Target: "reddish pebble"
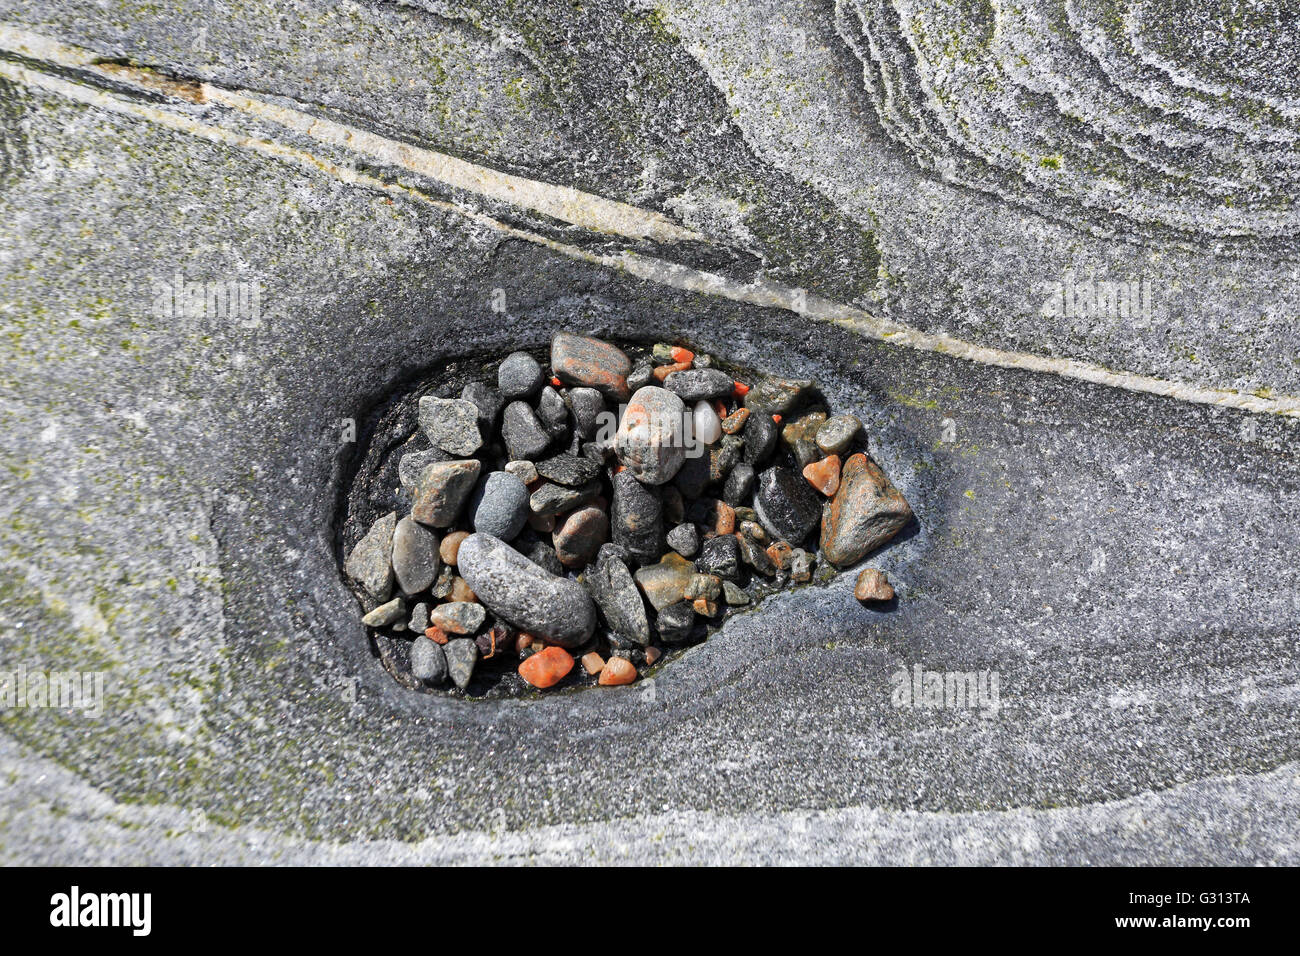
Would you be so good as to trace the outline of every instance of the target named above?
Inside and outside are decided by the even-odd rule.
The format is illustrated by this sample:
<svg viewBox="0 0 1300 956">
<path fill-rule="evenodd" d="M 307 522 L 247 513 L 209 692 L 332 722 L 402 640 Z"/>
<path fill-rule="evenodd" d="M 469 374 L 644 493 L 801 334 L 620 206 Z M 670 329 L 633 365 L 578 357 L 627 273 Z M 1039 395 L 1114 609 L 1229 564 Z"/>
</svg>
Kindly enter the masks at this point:
<svg viewBox="0 0 1300 956">
<path fill-rule="evenodd" d="M 780 424 L 782 420 L 782 415 L 778 414 L 773 414 L 772 417 L 773 423 Z"/>
<path fill-rule="evenodd" d="M 690 363 L 678 363 L 671 364 L 660 366 L 653 370 L 654 377 L 661 383 L 665 380 L 668 375 L 678 371 L 685 371 L 690 369 Z"/>
<path fill-rule="evenodd" d="M 604 659 L 597 653 L 593 651 L 586 654 L 581 658 L 581 663 L 588 674 L 593 675 L 601 673 L 605 665 Z"/>
<path fill-rule="evenodd" d="M 518 672 L 523 679 L 533 686 L 543 690 L 556 684 L 568 674 L 574 665 L 574 658 L 561 647 L 551 646 L 529 657 L 519 665 Z"/>
<path fill-rule="evenodd" d="M 733 392 L 736 397 L 743 398 L 750 390 L 750 386 L 737 380 L 733 382 Z"/>
<path fill-rule="evenodd" d="M 718 607 L 717 603 L 708 599 L 700 596 L 692 601 L 692 605 L 696 613 L 702 616 L 711 618 L 716 616 L 718 612 Z"/>
<path fill-rule="evenodd" d="M 840 469 L 841 463 L 838 455 L 831 455 L 826 458 L 816 462 L 811 463 L 804 467 L 802 472 L 807 481 L 818 491 L 826 497 L 833 497 L 840 486 Z"/>
<path fill-rule="evenodd" d="M 675 363 L 690 365 L 695 360 L 695 354 L 691 351 L 683 347 L 677 346 L 671 348 L 670 353 Z"/>
<path fill-rule="evenodd" d="M 558 377 L 552 376 L 550 382 L 552 386 L 558 389 L 564 386 L 562 382 Z"/>
<path fill-rule="evenodd" d="M 424 633 L 426 637 L 432 640 L 439 645 L 444 645 L 448 643 L 449 637 L 440 627 L 433 625 L 426 629 Z"/>
<path fill-rule="evenodd" d="M 662 650 L 659 647 L 651 646 L 646 648 L 645 653 L 646 665 L 651 666 L 659 660 L 663 654 Z"/>
<path fill-rule="evenodd" d="M 441 560 L 446 564 L 453 566 L 457 564 L 459 548 L 461 544 L 470 534 L 465 531 L 454 531 L 443 538 L 439 550 Z"/>
<path fill-rule="evenodd" d="M 856 581 L 854 596 L 860 601 L 889 601 L 895 597 L 895 591 L 883 573 L 875 569 L 869 568 L 863 570 Z"/>
<path fill-rule="evenodd" d="M 457 576 L 453 578 L 452 589 L 450 597 L 451 601 L 461 602 L 478 603 L 476 596 L 467 583 L 462 577 Z"/>
<path fill-rule="evenodd" d="M 735 510 L 729 505 L 720 500 L 715 503 L 715 523 L 714 530 L 717 535 L 730 534 L 735 531 Z"/>
<path fill-rule="evenodd" d="M 605 665 L 600 674 L 598 684 L 607 686 L 631 684 L 636 678 L 637 672 L 635 666 L 628 660 L 618 657 L 612 657 Z"/>
<path fill-rule="evenodd" d="M 734 434 L 740 431 L 744 426 L 747 419 L 751 413 L 748 407 L 742 407 L 723 419 L 721 425 L 722 431 L 726 434 Z"/>
<path fill-rule="evenodd" d="M 516 652 L 521 655 L 530 648 L 534 639 L 532 635 L 526 632 L 520 632 L 517 636 L 515 642 Z"/>
<path fill-rule="evenodd" d="M 766 547 L 766 553 L 776 567 L 781 570 L 789 570 L 793 559 L 793 548 L 789 542 L 780 540 Z"/>
</svg>

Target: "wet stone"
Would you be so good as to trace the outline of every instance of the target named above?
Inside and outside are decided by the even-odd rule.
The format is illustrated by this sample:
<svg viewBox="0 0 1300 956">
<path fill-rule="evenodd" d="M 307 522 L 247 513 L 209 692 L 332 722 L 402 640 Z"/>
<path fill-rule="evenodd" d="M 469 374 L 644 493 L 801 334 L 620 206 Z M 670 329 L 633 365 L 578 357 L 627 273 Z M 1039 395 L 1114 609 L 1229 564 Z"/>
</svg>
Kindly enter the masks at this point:
<svg viewBox="0 0 1300 956">
<path fill-rule="evenodd" d="M 676 552 L 686 558 L 693 558 L 699 547 L 699 536 L 695 525 L 691 523 L 682 523 L 673 528 L 667 535 L 667 543 Z"/>
<path fill-rule="evenodd" d="M 779 428 L 767 413 L 758 413 L 750 417 L 743 431 L 743 438 L 745 445 L 744 460 L 758 469 L 768 462 L 777 448 L 779 437 Z"/>
<path fill-rule="evenodd" d="M 862 453 L 852 455 L 842 467 L 839 488 L 822 518 L 821 547 L 827 560 L 840 567 L 854 563 L 892 539 L 912 518 L 912 510 L 907 502 L 874 462 Z"/>
<path fill-rule="evenodd" d="M 551 482 L 570 487 L 580 487 L 596 480 L 602 471 L 599 465 L 585 458 L 578 457 L 565 453 L 540 460 L 536 464 L 536 473 Z"/>
<path fill-rule="evenodd" d="M 667 606 L 660 610 L 656 619 L 656 630 L 661 640 L 670 644 L 682 643 L 689 639 L 695 622 L 695 611 L 691 602 L 682 601 Z"/>
<path fill-rule="evenodd" d="M 777 539 L 784 539 L 795 544 L 801 543 L 816 526 L 822 514 L 821 502 L 802 475 L 787 468 L 777 466 L 766 470 L 759 475 L 754 507 L 764 528 Z"/>
<path fill-rule="evenodd" d="M 753 491 L 756 476 L 753 466 L 746 462 L 741 462 L 734 465 L 726 479 L 723 496 L 725 501 L 730 505 L 734 506 L 750 499 Z"/>
<path fill-rule="evenodd" d="M 522 401 L 512 401 L 504 410 L 502 420 L 502 436 L 512 460 L 535 460 L 544 454 L 552 438 L 544 428 L 531 407 Z"/>
<path fill-rule="evenodd" d="M 839 415 L 827 419 L 816 432 L 815 439 L 818 448 L 827 455 L 844 453 L 862 428 L 862 422 L 854 415 Z"/>
<path fill-rule="evenodd" d="M 635 573 L 634 578 L 651 604 L 658 610 L 682 600 L 687 586 L 697 571 L 694 563 L 675 553 L 669 552 L 657 564 L 644 566 Z"/>
<path fill-rule="evenodd" d="M 811 392 L 812 382 L 806 380 L 765 379 L 754 384 L 744 398 L 745 406 L 756 412 L 761 411 L 771 414 L 785 414 L 798 405 Z"/>
<path fill-rule="evenodd" d="M 735 535 L 727 534 L 705 540 L 700 547 L 700 552 L 696 560 L 696 564 L 700 571 L 726 579 L 740 580 L 741 554 L 740 543 Z"/>
<path fill-rule="evenodd" d="M 723 481 L 735 465 L 742 460 L 744 445 L 743 439 L 733 435 L 724 435 L 721 441 L 710 449 L 710 481 L 715 482 Z"/>
</svg>

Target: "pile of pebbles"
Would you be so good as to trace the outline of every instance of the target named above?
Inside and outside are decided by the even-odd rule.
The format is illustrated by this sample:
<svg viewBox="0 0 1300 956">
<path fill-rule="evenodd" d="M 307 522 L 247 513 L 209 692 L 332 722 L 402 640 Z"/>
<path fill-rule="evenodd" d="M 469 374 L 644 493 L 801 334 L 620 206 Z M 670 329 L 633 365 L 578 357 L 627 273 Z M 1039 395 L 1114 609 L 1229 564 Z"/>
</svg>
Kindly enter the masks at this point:
<svg viewBox="0 0 1300 956">
<path fill-rule="evenodd" d="M 527 352 L 513 352 L 452 398 L 425 394 L 418 402 L 418 433 L 397 462 L 398 497 L 410 511 L 390 511 L 374 521 L 347 554 L 344 570 L 365 605 L 364 626 L 409 643 L 409 674 L 426 690 L 450 683 L 460 690 L 512 683 L 520 691 L 590 683 L 630 685 L 674 649 L 699 642 L 726 617 L 779 589 L 828 579 L 892 539 L 912 518 L 911 508 L 866 452 L 866 437 L 856 416 L 830 414 L 812 381 L 769 378 L 741 380 L 709 356 L 667 344 L 624 349 L 599 339 L 559 332 L 552 340 L 548 368 Z M 862 601 L 890 601 L 894 591 L 879 570 L 865 569 L 854 593 Z"/>
</svg>

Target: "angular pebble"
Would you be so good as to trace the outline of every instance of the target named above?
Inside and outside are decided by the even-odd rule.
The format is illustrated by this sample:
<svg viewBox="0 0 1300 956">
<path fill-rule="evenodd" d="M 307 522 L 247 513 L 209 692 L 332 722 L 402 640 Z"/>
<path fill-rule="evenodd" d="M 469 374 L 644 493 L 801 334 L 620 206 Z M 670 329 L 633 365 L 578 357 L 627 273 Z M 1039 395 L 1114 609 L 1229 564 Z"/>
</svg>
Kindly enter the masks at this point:
<svg viewBox="0 0 1300 956">
<path fill-rule="evenodd" d="M 418 418 L 420 427 L 433 446 L 458 457 L 470 456 L 482 446 L 482 439 L 478 425 L 479 408 L 472 402 L 462 399 L 447 399 L 424 395 L 419 401 Z"/>
<path fill-rule="evenodd" d="M 538 475 L 550 481 L 569 487 L 579 487 L 585 485 L 599 477 L 601 470 L 600 466 L 588 459 L 563 453 L 536 462 L 536 470 Z"/>
<path fill-rule="evenodd" d="M 543 390 L 537 406 L 537 417 L 552 440 L 558 440 L 568 435 L 568 411 L 563 399 L 555 389 L 548 385 Z"/>
<path fill-rule="evenodd" d="M 768 413 L 759 413 L 751 416 L 746 425 L 743 434 L 745 445 L 744 460 L 757 468 L 761 467 L 769 460 L 776 449 L 779 439 L 779 428 Z"/>
<path fill-rule="evenodd" d="M 676 552 L 686 558 L 693 558 L 699 548 L 699 537 L 697 529 L 693 523 L 682 523 L 673 528 L 667 535 L 667 543 Z"/>
<path fill-rule="evenodd" d="M 857 600 L 865 602 L 872 601 L 884 602 L 892 600 L 895 596 L 895 591 L 885 575 L 877 569 L 866 568 L 859 575 L 856 581 L 854 595 Z"/>
<path fill-rule="evenodd" d="M 693 402 L 730 396 L 733 389 L 733 381 L 729 375 L 717 369 L 695 369 L 674 372 L 666 376 L 663 383 L 665 388 L 675 393 L 686 402 Z"/>
<path fill-rule="evenodd" d="M 439 541 L 436 534 L 407 515 L 397 522 L 393 537 L 392 563 L 397 585 L 404 594 L 413 595 L 430 587 L 436 577 L 439 567 Z"/>
<path fill-rule="evenodd" d="M 472 677 L 478 658 L 478 647 L 472 639 L 460 638 L 448 642 L 443 648 L 449 673 L 456 686 L 462 690 L 466 688 Z"/>
<path fill-rule="evenodd" d="M 366 592 L 374 602 L 386 602 L 391 595 L 394 579 L 392 563 L 393 538 L 397 522 L 396 513 L 389 513 L 374 522 L 346 559 L 344 567 L 346 574 Z"/>
<path fill-rule="evenodd" d="M 765 379 L 752 386 L 744 398 L 745 406 L 756 412 L 762 411 L 768 414 L 785 414 L 797 405 L 812 390 L 812 382 L 808 380 Z"/>
<path fill-rule="evenodd" d="M 815 433 L 815 442 L 822 453 L 839 455 L 847 449 L 862 427 L 861 421 L 854 415 L 839 415 L 827 419 Z"/>
<path fill-rule="evenodd" d="M 817 524 L 822 514 L 821 502 L 803 477 L 790 469 L 778 466 L 766 470 L 758 476 L 758 488 L 754 501 L 754 508 L 763 526 L 777 539 L 783 539 L 795 544 L 802 542 Z"/>
<path fill-rule="evenodd" d="M 892 539 L 910 520 L 913 513 L 911 507 L 874 462 L 861 453 L 856 453 L 845 462 L 841 471 L 840 486 L 823 517 L 821 532 L 821 549 L 827 560 L 838 567 L 852 564 Z"/>
<path fill-rule="evenodd" d="M 461 461 L 438 462 L 427 466 L 418 478 L 413 491 L 413 503 L 411 517 L 417 522 L 442 529 L 451 525 L 472 493 L 482 467 L 476 459 Z"/>
<path fill-rule="evenodd" d="M 749 500 L 753 492 L 755 480 L 755 471 L 752 465 L 746 462 L 739 462 L 733 466 L 725 481 L 723 495 L 725 502 L 733 507 Z"/>
<path fill-rule="evenodd" d="M 656 628 L 660 638 L 666 643 L 681 643 L 689 638 L 695 619 L 695 611 L 691 602 L 682 601 L 678 603 L 669 605 L 659 611 L 656 621 Z"/>
<path fill-rule="evenodd" d="M 540 689 L 544 689 L 554 686 L 570 672 L 574 665 L 574 657 L 562 648 L 551 646 L 531 655 L 519 665 L 518 672 L 523 679 L 531 685 Z"/>
<path fill-rule="evenodd" d="M 429 638 L 416 638 L 411 647 L 411 671 L 413 676 L 434 685 L 442 683 L 447 677 L 448 669 L 446 657 L 442 646 Z"/>
<path fill-rule="evenodd" d="M 600 494 L 601 488 L 599 481 L 594 481 L 580 488 L 572 488 L 550 483 L 544 483 L 534 490 L 529 499 L 529 509 L 534 516 L 543 517 L 557 515 L 591 503 Z"/>
<path fill-rule="evenodd" d="M 451 455 L 437 448 L 431 448 L 423 451 L 405 453 L 399 461 L 398 470 L 398 476 L 400 485 L 409 491 L 413 490 L 424 468 L 430 464 L 453 460 Z"/>
<path fill-rule="evenodd" d="M 530 497 L 527 487 L 519 477 L 504 471 L 491 472 L 476 489 L 470 505 L 470 519 L 475 531 L 485 533 L 510 542 L 521 532 L 528 517 Z"/>
<path fill-rule="evenodd" d="M 705 540 L 701 546 L 700 553 L 696 560 L 696 564 L 700 571 L 725 579 L 738 580 L 740 576 L 741 564 L 741 555 L 740 542 L 734 534 L 726 534 Z"/>
<path fill-rule="evenodd" d="M 402 619 L 406 612 L 406 605 L 403 598 L 395 598 L 367 613 L 361 620 L 364 625 L 377 628 L 387 626 Z"/>
<path fill-rule="evenodd" d="M 484 624 L 486 611 L 482 604 L 456 601 L 440 605 L 430 611 L 430 622 L 449 634 L 466 635 L 473 634 Z"/>
<path fill-rule="evenodd" d="M 601 611 L 610 630 L 610 641 L 614 646 L 647 645 L 650 639 L 649 623 L 642 595 L 626 565 L 611 548 L 602 548 L 595 563 L 583 574 L 583 582 Z"/>
<path fill-rule="evenodd" d="M 602 413 L 606 411 L 604 400 L 600 392 L 592 388 L 578 387 L 569 390 L 565 399 L 573 418 L 575 432 L 588 442 L 596 436 Z"/>
<path fill-rule="evenodd" d="M 838 455 L 833 454 L 821 460 L 811 463 L 805 466 L 802 471 L 804 477 L 812 487 L 826 497 L 832 497 L 838 489 L 840 482 L 840 470 L 841 464 Z"/>
<path fill-rule="evenodd" d="M 616 346 L 598 339 L 560 332 L 554 335 L 551 345 L 551 364 L 554 375 L 567 385 L 595 388 L 608 398 L 617 402 L 627 401 L 629 393 L 627 377 L 631 369 L 631 363 L 626 354 Z"/>
<path fill-rule="evenodd" d="M 662 495 L 655 489 L 646 487 L 627 470 L 614 475 L 612 479 L 613 493 L 611 507 L 611 532 L 613 541 L 623 547 L 639 562 L 653 561 L 662 554 L 664 537 Z"/>
<path fill-rule="evenodd" d="M 731 606 L 742 606 L 750 603 L 751 599 L 749 594 L 732 581 L 724 580 L 723 585 L 723 596 L 726 603 Z"/>
<path fill-rule="evenodd" d="M 543 454 L 550 445 L 551 437 L 544 428 L 531 407 L 524 402 L 516 400 L 509 403 L 503 411 L 501 433 L 511 459 L 535 460 Z"/>
<path fill-rule="evenodd" d="M 696 572 L 696 565 L 691 561 L 675 553 L 669 552 L 656 564 L 643 567 L 637 571 L 634 577 L 647 599 L 657 611 L 682 600 L 686 590 Z"/>
</svg>

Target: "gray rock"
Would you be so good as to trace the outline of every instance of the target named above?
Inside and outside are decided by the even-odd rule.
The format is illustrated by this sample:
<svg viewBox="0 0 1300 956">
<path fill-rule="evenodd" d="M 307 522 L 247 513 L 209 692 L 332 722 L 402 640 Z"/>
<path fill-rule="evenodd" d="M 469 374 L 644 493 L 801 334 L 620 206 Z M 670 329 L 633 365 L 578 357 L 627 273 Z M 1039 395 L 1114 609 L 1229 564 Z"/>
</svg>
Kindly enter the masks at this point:
<svg viewBox="0 0 1300 956">
<path fill-rule="evenodd" d="M 681 523 L 667 533 L 667 544 L 675 551 L 685 557 L 690 558 L 694 557 L 700 545 L 698 531 L 693 523 Z"/>
<path fill-rule="evenodd" d="M 826 420 L 815 433 L 815 441 L 818 448 L 825 454 L 840 454 L 846 450 L 862 427 L 861 421 L 855 416 L 846 414 L 832 417 Z"/>
<path fill-rule="evenodd" d="M 731 470 L 725 482 L 723 496 L 725 502 L 734 507 L 748 500 L 753 491 L 755 479 L 755 472 L 753 466 L 746 462 L 738 462 Z"/>
<path fill-rule="evenodd" d="M 651 485 L 661 485 L 671 480 L 682 466 L 685 459 L 684 428 L 685 405 L 677 395 L 657 386 L 645 386 L 632 395 L 623 414 L 616 436 L 615 447 L 619 461 L 641 482 Z"/>
<path fill-rule="evenodd" d="M 740 542 L 735 535 L 728 534 L 706 539 L 702 544 L 699 555 L 696 559 L 696 566 L 702 572 L 714 575 L 727 580 L 740 580 L 741 558 Z"/>
<path fill-rule="evenodd" d="M 362 623 L 369 627 L 384 627 L 400 620 L 406 614 L 406 605 L 403 599 L 398 597 L 383 604 L 363 616 Z"/>
<path fill-rule="evenodd" d="M 495 389 L 483 382 L 476 381 L 467 384 L 462 390 L 461 398 L 474 404 L 478 410 L 478 425 L 483 436 L 490 436 L 494 430 L 505 401 L 501 394 Z"/>
<path fill-rule="evenodd" d="M 642 563 L 656 560 L 664 551 L 663 509 L 661 496 L 657 489 L 649 488 L 637 480 L 630 471 L 623 471 L 612 477 L 611 534 L 613 542 L 625 548 L 637 561 Z"/>
<path fill-rule="evenodd" d="M 432 597 L 440 600 L 448 597 L 453 589 L 456 572 L 456 568 L 447 564 L 443 564 L 430 590 Z"/>
<path fill-rule="evenodd" d="M 393 537 L 397 522 L 396 513 L 389 513 L 374 522 L 363 538 L 358 542 L 345 561 L 345 571 L 352 580 L 361 587 L 374 602 L 381 603 L 388 600 L 391 594 L 394 578 L 392 563 Z"/>
<path fill-rule="evenodd" d="M 531 484 L 537 480 L 539 476 L 535 464 L 527 460 L 518 460 L 509 462 L 504 466 L 504 470 L 519 477 L 526 485 Z"/>
<path fill-rule="evenodd" d="M 393 537 L 392 563 L 397 585 L 404 594 L 413 595 L 428 588 L 434 582 L 439 566 L 439 539 L 435 533 L 409 516 L 405 516 L 397 522 Z"/>
<path fill-rule="evenodd" d="M 505 541 L 511 541 L 521 533 L 528 516 L 530 496 L 526 485 L 518 476 L 505 471 L 497 471 L 489 474 L 476 488 L 470 504 L 470 519 L 474 530 L 492 535 Z"/>
<path fill-rule="evenodd" d="M 536 464 L 537 473 L 546 480 L 570 487 L 578 487 L 586 485 L 599 477 L 601 470 L 601 466 L 586 458 L 578 457 L 565 453 L 540 460 Z"/>
<path fill-rule="evenodd" d="M 618 556 L 615 549 L 602 548 L 596 562 L 584 574 L 582 580 L 603 615 L 611 633 L 610 638 L 614 646 L 647 645 L 650 639 L 649 623 L 642 595 L 626 565 Z"/>
<path fill-rule="evenodd" d="M 541 456 L 550 445 L 551 437 L 544 428 L 531 407 L 522 401 L 512 401 L 505 408 L 502 419 L 502 437 L 507 447 L 511 460 L 534 460 Z"/>
<path fill-rule="evenodd" d="M 448 667 L 446 657 L 442 647 L 434 641 L 418 635 L 411 645 L 410 659 L 412 676 L 434 685 L 441 684 L 447 677 Z"/>
<path fill-rule="evenodd" d="M 733 536 L 737 542 L 741 559 L 744 563 L 754 569 L 757 573 L 770 577 L 777 573 L 777 568 L 761 543 L 746 534 L 739 536 Z"/>
<path fill-rule="evenodd" d="M 822 514 L 821 548 L 827 560 L 838 567 L 850 565 L 893 538 L 912 518 L 912 508 L 874 462 L 861 452 L 851 456 L 843 465 L 839 489 Z"/>
<path fill-rule="evenodd" d="M 594 500 L 601 493 L 601 485 L 597 480 L 577 489 L 550 483 L 544 483 L 533 492 L 529 499 L 529 507 L 532 514 L 540 517 L 564 513 L 587 504 Z"/>
<path fill-rule="evenodd" d="M 595 609 L 585 589 L 577 582 L 552 575 L 495 537 L 476 532 L 462 542 L 458 558 L 459 571 L 480 601 L 501 618 L 519 628 L 547 638 L 564 647 L 578 647 L 590 637 L 595 625 Z"/>
<path fill-rule="evenodd" d="M 423 633 L 429 627 L 429 605 L 425 602 L 418 602 L 413 606 L 407 627 L 418 635 Z"/>
<path fill-rule="evenodd" d="M 752 601 L 750 595 L 735 583 L 729 580 L 723 580 L 723 596 L 725 603 L 731 606 L 741 606 L 749 604 Z"/>
<path fill-rule="evenodd" d="M 737 435 L 723 435 L 721 441 L 709 448 L 709 476 L 711 482 L 719 482 L 725 479 L 735 465 L 741 462 L 743 456 L 744 442 L 743 438 Z"/>
<path fill-rule="evenodd" d="M 806 583 L 812 579 L 814 560 L 812 555 L 802 548 L 796 548 L 791 555 L 790 572 L 792 580 L 798 583 Z"/>
<path fill-rule="evenodd" d="M 544 380 L 543 370 L 539 362 L 526 352 L 517 351 L 508 355 L 498 368 L 498 389 L 505 402 L 532 396 L 541 388 Z"/>
<path fill-rule="evenodd" d="M 770 414 L 786 414 L 809 394 L 812 388 L 812 382 L 807 380 L 764 379 L 753 385 L 744 398 L 744 404 L 755 412 L 761 411 Z"/>
<path fill-rule="evenodd" d="M 688 639 L 695 622 L 695 610 L 690 602 L 682 601 L 665 607 L 659 611 L 656 620 L 656 629 L 661 640 L 670 644 L 680 643 Z"/>
<path fill-rule="evenodd" d="M 458 457 L 468 457 L 482 446 L 482 438 L 478 426 L 479 408 L 474 402 L 463 399 L 447 399 L 424 395 L 419 401 L 418 414 L 420 428 L 433 446 Z"/>
<path fill-rule="evenodd" d="M 566 572 L 564 566 L 560 561 L 554 547 L 544 541 L 538 540 L 529 546 L 524 553 L 530 561 L 554 575 L 562 578 Z"/>
<path fill-rule="evenodd" d="M 398 476 L 401 486 L 409 491 L 413 491 L 424 468 L 430 464 L 453 460 L 453 456 L 437 448 L 431 448 L 422 451 L 405 453 L 401 458 L 398 465 Z"/>
<path fill-rule="evenodd" d="M 651 364 L 643 362 L 637 365 L 627 376 L 627 383 L 630 391 L 634 392 L 651 383 L 653 379 L 653 368 Z"/>
<path fill-rule="evenodd" d="M 476 632 L 484 623 L 486 616 L 486 610 L 482 604 L 472 602 L 457 601 L 439 605 L 430 611 L 430 622 L 449 634 L 470 635 Z"/>
<path fill-rule="evenodd" d="M 538 404 L 537 415 L 544 428 L 553 441 L 561 439 L 568 434 L 568 412 L 563 399 L 553 387 L 548 385 L 542 391 Z"/>
<path fill-rule="evenodd" d="M 479 654 L 475 641 L 467 637 L 448 641 L 443 648 L 450 677 L 459 689 L 464 690 L 472 678 Z"/>
<path fill-rule="evenodd" d="M 663 387 L 676 394 L 686 402 L 693 402 L 728 396 L 732 393 L 734 385 L 732 378 L 721 370 L 704 368 L 696 368 L 670 373 L 664 380 Z"/>
<path fill-rule="evenodd" d="M 477 460 L 439 462 L 425 466 L 414 487 L 411 517 L 422 524 L 440 528 L 449 527 L 454 521 L 471 494 L 478 478 L 481 466 Z"/>
<path fill-rule="evenodd" d="M 769 414 L 761 412 L 755 412 L 750 415 L 746 422 L 743 433 L 743 438 L 745 445 L 744 460 L 758 469 L 766 464 L 778 446 L 780 430 Z"/>
<path fill-rule="evenodd" d="M 757 492 L 754 499 L 754 508 L 762 525 L 777 540 L 785 539 L 795 545 L 803 541 L 818 523 L 822 515 L 821 501 L 802 475 L 790 469 L 778 466 L 766 470 L 759 475 Z"/>
<path fill-rule="evenodd" d="M 569 390 L 566 397 L 567 403 L 573 418 L 575 433 L 588 442 L 596 436 L 601 414 L 606 411 L 604 398 L 595 388 L 577 387 Z"/>
</svg>

